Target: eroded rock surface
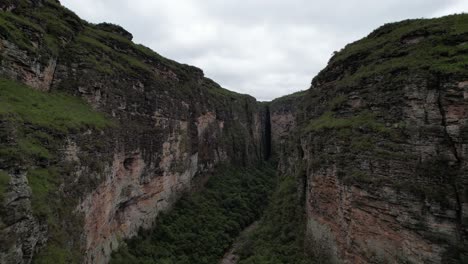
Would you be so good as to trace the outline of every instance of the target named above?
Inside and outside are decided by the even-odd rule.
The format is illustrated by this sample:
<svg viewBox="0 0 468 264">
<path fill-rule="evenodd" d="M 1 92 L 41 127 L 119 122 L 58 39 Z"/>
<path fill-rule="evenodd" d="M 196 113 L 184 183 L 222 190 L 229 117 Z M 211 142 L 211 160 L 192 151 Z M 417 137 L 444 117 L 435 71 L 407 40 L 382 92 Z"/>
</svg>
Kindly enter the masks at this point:
<svg viewBox="0 0 468 264">
<path fill-rule="evenodd" d="M 468 127 L 467 74 L 462 69 L 452 68 L 448 71 L 436 67 L 453 64 L 444 58 L 425 53 L 422 47 L 428 43 L 450 49 L 466 42 L 466 32 L 459 36 L 452 27 L 458 19 L 466 20 L 466 16 L 450 16 L 441 19 L 408 21 L 387 25 L 375 31 L 366 38 L 350 45 L 332 58 L 327 67 L 312 81 L 312 86 L 303 97 L 294 101 L 301 106 L 294 109 L 294 120 L 288 110 L 272 118 L 272 131 L 279 131 L 277 138 L 282 134 L 294 135 L 285 146 L 276 147 L 280 161 L 280 169 L 285 173 L 295 174 L 303 185 L 300 189 L 303 193 L 308 221 L 307 239 L 312 252 L 334 262 L 357 263 L 450 263 L 467 259 L 467 250 L 468 164 L 468 140 L 466 133 Z M 464 61 L 460 54 L 452 54 L 451 61 Z M 443 23 L 446 27 L 443 33 L 436 30 Z M 406 61 L 401 67 L 395 67 L 396 61 Z M 412 66 L 410 60 L 420 61 L 418 65 Z"/>
<path fill-rule="evenodd" d="M 31 206 L 31 192 L 25 172 L 20 172 L 9 175 L 10 182 L 7 190 L 3 198 L 3 209 L 0 225 L 0 247 L 2 251 L 0 258 L 0 263 L 30 263 L 34 255 L 36 246 L 44 244 L 47 238 L 47 226 L 42 224 L 34 217 Z"/>
<path fill-rule="evenodd" d="M 268 105 L 257 103 L 254 98 L 225 90 L 204 75 L 200 69 L 169 60 L 143 46 L 134 44 L 130 33 L 118 26 L 109 24 L 92 25 L 83 21 L 55 1 L 5 1 L 0 4 L 2 17 L 7 17 L 0 33 L 0 77 L 19 81 L 43 92 L 72 94 L 88 102 L 97 111 L 104 112 L 113 124 L 104 128 L 77 128 L 65 134 L 44 129 L 43 142 L 58 142 L 49 157 L 11 162 L 1 157 L 0 171 L 9 177 L 3 198 L 0 231 L 2 239 L 0 261 L 8 263 L 30 263 L 33 258 L 55 253 L 47 246 L 52 240 L 76 252 L 64 262 L 73 263 L 105 263 L 121 240 L 135 235 L 139 228 L 150 228 L 159 213 L 170 208 L 183 193 L 201 185 L 218 163 L 254 164 L 272 155 L 279 160 L 279 171 L 297 176 L 307 216 L 307 243 L 314 254 L 332 262 L 359 263 L 449 263 L 467 258 L 468 162 L 468 76 L 466 72 L 467 15 L 460 15 L 431 20 L 406 21 L 386 25 L 334 55 L 327 66 L 313 81 L 308 91 L 277 100 Z M 30 202 L 35 201 L 27 180 L 30 170 L 62 167 L 57 187 L 44 193 L 62 201 L 67 207 L 53 212 L 58 221 L 51 223 L 36 215 Z M 0 121 L 2 146 L 19 145 L 15 137 L 19 130 L 7 117 Z M 22 127 L 35 130 L 27 121 Z"/>
<path fill-rule="evenodd" d="M 119 26 L 108 24 L 92 25 L 81 20 L 77 16 L 54 1 L 30 1 L 28 5 L 2 4 L 3 15 L 14 17 L 7 23 L 11 34 L 0 33 L 0 77 L 19 81 L 44 92 L 64 92 L 84 99 L 98 111 L 105 113 L 114 124 L 104 129 L 77 130 L 56 141 L 62 144 L 53 154 L 57 159 L 47 161 L 39 160 L 21 164 L 4 164 L 0 169 L 10 172 L 22 166 L 27 170 L 31 168 L 53 166 L 67 169 L 66 174 L 58 176 L 65 182 L 53 192 L 66 201 L 68 206 L 74 206 L 73 215 L 59 221 L 55 227 L 67 234 L 57 238 L 47 230 L 47 224 L 44 220 L 36 221 L 28 205 L 35 196 L 25 191 L 20 204 L 11 204 L 6 199 L 6 206 L 13 216 L 1 220 L 9 225 L 0 227 L 2 234 L 15 234 L 19 237 L 12 245 L 4 245 L 0 258 L 8 263 L 30 263 L 32 257 L 40 253 L 49 240 L 61 239 L 63 245 L 81 253 L 81 259 L 66 259 L 71 262 L 105 263 L 122 240 L 135 235 L 140 228 L 150 228 L 159 213 L 170 208 L 182 194 L 202 185 L 218 163 L 249 165 L 265 159 L 265 131 L 266 107 L 260 104 L 252 97 L 228 91 L 206 77 L 200 69 L 168 60 L 147 48 L 131 42 L 132 35 Z M 53 21 L 43 18 L 51 14 L 55 17 Z M 14 133 L 15 129 L 1 134 Z M 55 32 L 57 25 L 62 28 Z M 26 182 L 23 189 L 27 190 Z"/>
</svg>

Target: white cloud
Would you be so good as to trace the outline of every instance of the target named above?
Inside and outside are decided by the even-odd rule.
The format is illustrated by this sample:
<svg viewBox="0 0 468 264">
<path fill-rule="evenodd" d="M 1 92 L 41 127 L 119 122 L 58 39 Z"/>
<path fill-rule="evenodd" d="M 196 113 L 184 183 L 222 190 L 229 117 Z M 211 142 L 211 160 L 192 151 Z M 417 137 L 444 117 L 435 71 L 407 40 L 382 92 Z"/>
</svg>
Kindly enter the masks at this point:
<svg viewBox="0 0 468 264">
<path fill-rule="evenodd" d="M 88 21 L 96 23 L 105 21 L 120 24 L 134 35 L 134 40 L 151 48 L 163 55 L 180 62 L 194 65 L 203 69 L 206 75 L 227 88 L 238 92 L 250 94 L 261 100 L 268 100 L 300 90 L 307 89 L 313 76 L 325 66 L 333 51 L 338 50 L 348 43 L 363 37 L 382 24 L 409 18 L 431 17 L 468 11 L 468 2 L 464 0 L 388 0 L 384 1 L 366 0 L 288 0 L 255 0 L 249 1 L 227 0 L 90 0 L 74 1 L 70 0 L 61 0 L 63 4 Z"/>
<path fill-rule="evenodd" d="M 438 17 L 451 14 L 460 13 L 467 13 L 468 11 L 468 1 L 464 1 L 463 0 L 459 1 L 455 1 L 455 3 L 435 12 L 431 17 Z"/>
</svg>

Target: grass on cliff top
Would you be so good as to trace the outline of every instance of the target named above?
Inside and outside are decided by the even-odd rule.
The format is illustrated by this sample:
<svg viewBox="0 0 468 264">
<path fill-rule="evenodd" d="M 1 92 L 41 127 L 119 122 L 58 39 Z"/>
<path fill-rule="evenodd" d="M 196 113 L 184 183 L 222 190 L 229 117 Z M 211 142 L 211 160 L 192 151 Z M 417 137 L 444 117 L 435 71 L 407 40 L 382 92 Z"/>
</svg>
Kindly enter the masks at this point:
<svg viewBox="0 0 468 264">
<path fill-rule="evenodd" d="M 326 73 L 330 67 L 334 68 L 339 65 L 346 66 L 344 78 L 338 80 L 337 84 L 349 86 L 358 84 L 361 80 L 372 77 L 377 77 L 384 74 L 397 73 L 403 71 L 414 71 L 421 70 L 441 74 L 466 74 L 468 67 L 468 14 L 462 14 L 430 19 L 416 19 L 387 24 L 379 28 L 366 37 L 348 45 L 332 57 L 327 68 L 321 72 Z"/>
<path fill-rule="evenodd" d="M 22 30 L 26 28 L 34 32 L 42 33 L 44 32 L 42 28 L 34 24 L 30 21 L 22 17 L 16 15 L 10 12 L 6 12 L 0 11 L 0 36 L 5 39 L 17 45 L 21 49 L 28 51 L 33 52 L 35 49 L 32 44 L 30 39 L 24 30 Z"/>
<path fill-rule="evenodd" d="M 300 100 L 307 92 L 308 91 L 304 90 L 302 91 L 298 91 L 291 94 L 286 95 L 275 99 L 271 101 L 271 104 L 282 103 L 286 103 L 293 104 Z"/>
<path fill-rule="evenodd" d="M 95 111 L 85 102 L 80 98 L 62 93 L 47 93 L 38 91 L 13 81 L 4 79 L 0 79 L 0 115 L 2 119 L 6 119 L 18 121 L 63 132 L 70 130 L 74 130 L 85 127 L 96 128 L 101 129 L 113 123 L 101 113 Z"/>
<path fill-rule="evenodd" d="M 31 7 L 30 1 L 20 1 L 17 8 L 13 11 L 4 11 L 0 12 L 0 35 L 6 40 L 16 45 L 22 50 L 35 55 L 40 62 L 47 63 L 49 56 L 58 56 L 59 51 L 65 40 L 71 39 L 81 26 L 82 21 L 76 14 L 54 1 L 47 0 L 43 6 L 39 7 Z"/>
<path fill-rule="evenodd" d="M 203 191 L 181 199 L 175 206 L 173 210 L 158 218 L 154 230 L 141 232 L 138 236 L 130 240 L 113 255 L 111 264 L 128 263 L 195 264 L 199 263 L 208 264 L 217 263 L 240 232 L 260 216 L 262 209 L 266 206 L 269 196 L 276 182 L 275 172 L 271 165 L 258 168 L 242 169 L 226 168 L 217 171 L 215 175 L 210 178 Z"/>
<path fill-rule="evenodd" d="M 73 62 L 80 61 L 85 62 L 91 68 L 101 73 L 108 75 L 114 75 L 119 73 L 132 74 L 152 74 L 150 66 L 144 62 L 144 57 L 137 53 L 141 47 L 126 39 L 116 34 L 104 31 L 96 28 L 92 25 L 88 25 L 75 39 L 69 46 L 67 50 L 68 55 Z"/>
<path fill-rule="evenodd" d="M 138 77 L 149 76 L 160 79 L 164 82 L 164 77 L 159 76 L 158 70 L 175 73 L 178 79 L 183 82 L 200 79 L 202 71 L 192 66 L 178 63 L 162 56 L 150 49 L 142 45 L 136 44 L 127 38 L 117 33 L 106 31 L 102 26 L 90 24 L 83 21 L 75 14 L 55 1 L 49 0 L 42 6 L 33 8 L 28 4 L 21 5 L 12 12 L 0 12 L 0 36 L 16 45 L 22 50 L 34 55 L 43 64 L 47 64 L 50 58 L 57 57 L 61 50 L 65 51 L 61 56 L 62 63 L 67 61 L 75 63 L 80 62 L 86 64 L 85 66 L 105 75 L 119 75 L 124 74 Z M 210 94 L 233 97 L 239 94 L 208 84 L 205 90 Z M 180 89 L 181 94 L 187 92 Z M 66 42 L 67 48 L 63 49 Z M 177 88 L 183 87 L 177 84 Z"/>
<path fill-rule="evenodd" d="M 64 40 L 70 40 L 78 32 L 82 22 L 80 18 L 76 14 L 59 4 L 52 1 L 46 1 L 45 5 L 39 8 L 23 10 L 24 16 L 35 23 L 39 24 L 43 28 L 45 33 L 44 38 L 43 48 L 48 49 L 53 56 L 58 56 L 60 48 L 64 45 Z"/>
</svg>

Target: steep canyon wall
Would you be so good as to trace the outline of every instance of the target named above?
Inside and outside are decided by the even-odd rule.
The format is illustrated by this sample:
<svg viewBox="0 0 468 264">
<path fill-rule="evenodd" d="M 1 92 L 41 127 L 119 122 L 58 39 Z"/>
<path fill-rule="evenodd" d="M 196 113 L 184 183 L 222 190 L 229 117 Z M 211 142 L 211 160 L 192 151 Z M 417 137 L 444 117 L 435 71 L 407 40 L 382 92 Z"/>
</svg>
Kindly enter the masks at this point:
<svg viewBox="0 0 468 264">
<path fill-rule="evenodd" d="M 311 88 L 299 97 L 291 96 L 274 100 L 271 107 L 273 140 L 280 144 L 275 147 L 283 173 L 295 174 L 303 188 L 307 219 L 307 237 L 310 251 L 333 262 L 358 263 L 460 263 L 467 258 L 468 160 L 468 77 L 466 69 L 468 31 L 466 15 L 455 15 L 433 20 L 410 20 L 383 26 L 365 38 L 349 45 L 332 57 L 327 67 L 313 80 Z"/>
<path fill-rule="evenodd" d="M 184 193 L 201 184 L 219 162 L 246 165 L 263 161 L 268 153 L 265 125 L 267 109 L 252 97 L 228 91 L 205 77 L 200 69 L 168 60 L 147 48 L 133 43 L 131 34 L 118 26 L 107 24 L 93 25 L 82 20 L 55 1 L 2 3 L 3 15 L 8 20 L 2 27 L 0 43 L 1 66 L 0 75 L 4 78 L 12 79 L 48 93 L 65 93 L 84 98 L 95 110 L 106 114 L 112 125 L 102 129 L 84 128 L 59 136 L 61 144 L 55 151 L 57 158 L 45 161 L 32 160 L 21 164 L 5 159 L 0 169 L 9 173 L 11 180 L 7 188 L 4 207 L 12 213 L 11 217 L 2 217 L 1 237 L 16 236 L 1 247 L 0 262 L 29 263 L 36 253 L 45 251 L 44 256 L 54 258 L 53 249 L 43 247 L 55 241 L 84 254 L 84 259 L 65 257 L 66 262 L 104 263 L 122 239 L 135 235 L 140 228 L 150 228 L 157 214 L 168 209 Z M 51 234 L 49 219 L 36 216 L 31 204 L 36 194 L 27 185 L 29 168 L 51 167 L 67 167 L 70 173 L 59 187 L 59 199 L 69 199 L 73 207 L 73 216 L 58 216 L 58 229 L 65 230 L 60 237 Z M 77 226 L 67 226 L 68 218 L 77 219 Z M 13 145 L 20 144 L 13 137 L 8 144 Z M 6 125 L 5 133 L 16 133 Z M 22 206 L 16 203 L 21 196 Z M 9 124 L 5 117 L 1 123 Z"/>
<path fill-rule="evenodd" d="M 468 78 L 467 71 L 468 15 L 457 15 L 427 20 L 411 20 L 385 25 L 361 40 L 349 45 L 332 57 L 327 67 L 313 79 L 311 89 L 266 103 L 259 103 L 252 97 L 227 91 L 205 76 L 200 69 L 169 60 L 143 46 L 132 43 L 132 35 L 121 27 L 106 23 L 95 25 L 84 21 L 55 1 L 50 0 L 0 2 L 0 86 L 6 79 L 25 84 L 54 97 L 59 104 L 70 95 L 81 99 L 106 118 L 105 125 L 92 125 L 97 121 L 77 112 L 80 123 L 69 127 L 47 125 L 47 117 L 37 115 L 34 109 L 40 107 L 40 101 L 27 104 L 34 119 L 24 117 L 25 111 L 0 108 L 0 182 L 2 202 L 0 213 L 0 263 L 46 263 L 51 260 L 66 263 L 104 263 L 124 238 L 134 236 L 140 228 L 150 228 L 159 213 L 170 208 L 182 194 L 201 185 L 219 163 L 250 165 L 271 157 L 278 161 L 278 168 L 282 173 L 296 176 L 307 219 L 307 246 L 314 255 L 332 262 L 359 263 L 453 263 L 467 259 L 468 161 Z M 47 106 L 74 114 L 77 110 L 64 104 Z M 71 121 L 53 119 L 58 125 Z"/>
</svg>

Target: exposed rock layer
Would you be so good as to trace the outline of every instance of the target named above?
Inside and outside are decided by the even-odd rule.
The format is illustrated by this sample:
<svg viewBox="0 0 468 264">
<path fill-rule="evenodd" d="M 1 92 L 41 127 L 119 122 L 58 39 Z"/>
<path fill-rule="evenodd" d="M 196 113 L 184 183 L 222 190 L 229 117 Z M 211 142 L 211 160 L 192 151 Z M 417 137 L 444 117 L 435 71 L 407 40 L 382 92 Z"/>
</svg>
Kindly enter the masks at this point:
<svg viewBox="0 0 468 264">
<path fill-rule="evenodd" d="M 333 57 L 326 68 L 313 80 L 311 89 L 294 102 L 301 106 L 294 109 L 280 99 L 272 104 L 272 122 L 273 140 L 282 142 L 282 135 L 290 135 L 288 144 L 274 147 L 280 160 L 280 168 L 285 173 L 295 173 L 302 181 L 308 221 L 307 235 L 313 252 L 316 247 L 334 262 L 356 263 L 454 263 L 467 258 L 468 156 L 468 90 L 466 69 L 454 67 L 456 60 L 466 67 L 466 57 L 460 51 L 439 56 L 437 52 L 443 50 L 457 50 L 468 41 L 467 15 L 459 15 L 430 20 L 406 21 L 385 26 L 375 31 L 366 38 L 350 45 Z"/>
<path fill-rule="evenodd" d="M 58 189 L 60 199 L 74 202 L 74 215 L 69 217 L 79 219 L 80 226 L 71 226 L 63 216 L 59 225 L 67 230 L 63 245 L 83 252 L 83 259 L 65 260 L 71 262 L 104 263 L 123 238 L 135 235 L 139 228 L 150 227 L 158 213 L 169 208 L 181 194 L 202 182 L 218 162 L 252 164 L 273 155 L 279 160 L 279 170 L 297 175 L 308 218 L 307 236 L 313 251 L 335 262 L 360 263 L 403 262 L 446 263 L 467 256 L 468 164 L 468 76 L 466 72 L 467 15 L 431 20 L 408 21 L 387 25 L 335 55 L 325 70 L 315 78 L 310 90 L 274 101 L 268 106 L 259 104 L 251 97 L 229 92 L 203 76 L 202 70 L 166 59 L 146 48 L 131 42 L 132 35 L 119 26 L 108 24 L 90 25 L 54 1 L 5 1 L 0 4 L 2 15 L 8 17 L 0 33 L 0 76 L 19 81 L 44 92 L 65 92 L 83 98 L 97 110 L 108 114 L 116 125 L 102 129 L 83 129 L 67 135 L 55 160 L 40 161 L 33 164 L 1 163 L 0 170 L 8 172 L 11 179 L 3 200 L 0 233 L 9 243 L 1 243 L 0 262 L 28 263 L 52 238 L 47 222 L 35 216 L 31 203 L 34 196 L 27 184 L 28 167 L 67 166 L 72 173 L 61 177 L 67 180 Z M 11 135 L 5 142 L 14 144 L 15 127 L 6 119 L 1 122 L 2 136 Z"/>
<path fill-rule="evenodd" d="M 135 235 L 139 228 L 149 228 L 160 211 L 167 209 L 185 192 L 198 185 L 212 170 L 217 163 L 224 162 L 246 165 L 262 161 L 266 154 L 265 130 L 266 108 L 258 104 L 253 97 L 238 94 L 225 90 L 212 81 L 204 77 L 200 69 L 168 60 L 146 48 L 132 43 L 130 33 L 117 26 L 108 24 L 92 25 L 82 21 L 69 11 L 49 0 L 26 7 L 1 6 L 7 12 L 24 20 L 13 20 L 18 30 L 17 35 L 0 33 L 1 76 L 20 81 L 42 91 L 58 91 L 70 93 L 84 98 L 97 110 L 107 113 L 116 125 L 101 131 L 91 129 L 68 135 L 60 154 L 60 160 L 54 161 L 57 166 L 71 165 L 75 180 L 62 186 L 63 196 L 78 201 L 74 217 L 83 219 L 83 237 L 69 237 L 67 244 L 75 248 L 82 248 L 85 263 L 105 263 L 109 258 L 111 251 L 117 247 L 122 239 Z M 10 245 L 5 245 L 0 258 L 12 263 L 29 263 L 34 253 L 40 251 L 48 236 L 47 225 L 35 218 L 29 206 L 31 195 L 27 185 L 21 187 L 14 182 L 27 177 L 13 175 L 19 164 L 3 164 L 1 169 L 10 172 L 12 180 L 4 204 L 17 218 L 7 217 L 1 221 L 12 225 L 3 230 L 1 234 L 12 233 L 19 235 Z M 56 14 L 57 21 L 42 21 L 39 16 L 50 13 Z M 59 32 L 52 31 L 51 23 L 61 23 L 63 29 Z M 21 196 L 21 206 L 10 203 L 14 195 Z M 31 24 L 22 21 L 30 20 Z"/>
</svg>

